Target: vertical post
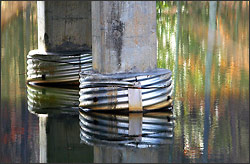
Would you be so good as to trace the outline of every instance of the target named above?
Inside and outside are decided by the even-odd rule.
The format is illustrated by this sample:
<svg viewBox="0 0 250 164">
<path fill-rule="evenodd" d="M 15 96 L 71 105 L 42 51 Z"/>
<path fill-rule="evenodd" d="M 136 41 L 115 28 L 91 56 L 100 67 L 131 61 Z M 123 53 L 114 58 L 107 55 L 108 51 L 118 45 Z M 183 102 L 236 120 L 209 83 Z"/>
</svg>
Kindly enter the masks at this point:
<svg viewBox="0 0 250 164">
<path fill-rule="evenodd" d="M 61 51 L 77 51 L 90 50 L 92 42 L 91 35 L 91 2 L 85 1 L 87 2 L 75 1 L 37 1 L 38 33 L 38 50 L 58 52 Z"/>
<path fill-rule="evenodd" d="M 92 40 L 93 50 L 92 48 L 93 56 L 93 68 L 96 72 L 105 74 L 139 72 L 146 72 L 157 68 L 157 47 L 156 24 L 156 2 L 154 1 L 92 1 Z"/>
</svg>

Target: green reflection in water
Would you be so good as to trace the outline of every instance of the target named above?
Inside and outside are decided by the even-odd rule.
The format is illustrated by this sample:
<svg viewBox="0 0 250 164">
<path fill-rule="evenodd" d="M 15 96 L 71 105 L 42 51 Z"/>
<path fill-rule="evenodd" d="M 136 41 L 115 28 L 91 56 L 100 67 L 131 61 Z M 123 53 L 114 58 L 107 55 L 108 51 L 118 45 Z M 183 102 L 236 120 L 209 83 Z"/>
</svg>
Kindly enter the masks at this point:
<svg viewBox="0 0 250 164">
<path fill-rule="evenodd" d="M 178 153 L 177 149 L 183 148 L 183 156 L 179 161 L 202 162 L 203 155 L 203 162 L 220 161 L 228 162 L 235 161 L 247 162 L 249 159 L 248 151 L 249 140 L 247 136 L 249 135 L 249 72 L 249 25 L 248 14 L 249 16 L 248 2 L 216 2 L 217 6 L 215 12 L 214 20 L 215 32 L 211 32 L 209 23 L 211 10 L 209 2 L 179 2 L 181 7 L 180 18 L 179 18 L 178 6 L 178 2 L 157 2 L 157 13 L 158 58 L 158 67 L 165 68 L 172 70 L 175 86 L 175 90 L 174 94 L 175 98 L 174 107 L 177 118 L 176 121 L 175 138 L 176 147 L 174 151 Z M 241 151 L 243 148 L 246 152 Z"/>
</svg>

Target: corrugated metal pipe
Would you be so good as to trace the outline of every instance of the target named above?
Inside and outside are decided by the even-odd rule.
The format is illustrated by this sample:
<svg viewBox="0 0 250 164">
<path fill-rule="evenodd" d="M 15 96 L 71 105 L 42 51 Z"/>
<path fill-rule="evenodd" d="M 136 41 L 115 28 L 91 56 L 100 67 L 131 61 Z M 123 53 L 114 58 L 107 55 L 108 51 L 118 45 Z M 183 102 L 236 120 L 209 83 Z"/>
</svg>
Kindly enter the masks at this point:
<svg viewBox="0 0 250 164">
<path fill-rule="evenodd" d="M 130 108 L 130 103 L 137 97 L 133 94 L 141 95 L 141 105 L 143 111 L 164 108 L 171 106 L 172 100 L 171 98 L 173 85 L 172 84 L 171 71 L 166 69 L 157 69 L 152 71 L 139 73 L 130 73 L 108 74 L 100 74 L 93 71 L 84 71 L 80 73 L 80 107 L 83 109 L 87 108 L 93 110 L 127 110 L 132 111 L 128 108 Z M 135 92 L 130 92 L 129 89 L 135 89 Z"/>
<path fill-rule="evenodd" d="M 54 52 L 45 52 L 38 50 L 34 50 L 30 51 L 27 57 L 27 82 L 30 83 L 67 83 L 78 84 L 79 86 L 79 73 L 82 71 L 87 70 L 91 70 L 92 68 L 92 54 L 89 52 L 62 52 L 58 53 Z"/>
</svg>

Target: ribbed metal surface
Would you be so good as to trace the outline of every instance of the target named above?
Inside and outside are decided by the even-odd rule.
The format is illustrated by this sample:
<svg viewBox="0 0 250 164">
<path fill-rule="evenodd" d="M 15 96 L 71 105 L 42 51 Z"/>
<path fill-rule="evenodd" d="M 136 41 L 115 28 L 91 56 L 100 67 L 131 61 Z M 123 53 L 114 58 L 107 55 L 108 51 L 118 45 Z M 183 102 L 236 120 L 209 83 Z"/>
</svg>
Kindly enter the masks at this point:
<svg viewBox="0 0 250 164">
<path fill-rule="evenodd" d="M 30 51 L 27 57 L 27 80 L 28 82 L 37 83 L 49 83 L 70 82 L 74 82 L 79 83 L 79 73 L 82 71 L 87 70 L 91 70 L 92 68 L 92 57 L 91 53 L 76 52 L 74 53 L 58 53 L 46 52 L 42 52 L 38 50 L 33 50 L 31 51 Z"/>
<path fill-rule="evenodd" d="M 170 144 L 173 142 L 174 126 L 174 122 L 173 115 L 168 112 L 153 112 L 142 115 L 136 116 L 131 117 L 130 115 L 114 115 L 101 113 L 91 112 L 86 112 L 80 111 L 79 117 L 81 130 L 80 135 L 82 141 L 88 144 L 93 145 L 119 146 L 149 147 L 159 146 L 161 145 Z M 139 124 L 141 124 L 141 131 L 139 135 L 129 135 L 130 127 L 137 126 L 132 124 L 138 124 L 130 119 L 135 119 L 142 120 Z"/>
<path fill-rule="evenodd" d="M 79 108 L 79 89 L 70 89 L 60 88 L 46 87 L 30 85 L 27 85 L 28 109 L 31 113 L 38 114 L 42 114 L 55 113 L 53 114 L 60 113 L 65 113 L 78 114 Z"/>
<path fill-rule="evenodd" d="M 95 73 L 92 71 L 85 71 L 80 73 L 80 99 L 79 99 L 81 107 L 96 110 L 113 110 L 128 109 L 129 105 L 128 98 L 128 88 L 133 88 L 135 82 L 137 81 L 141 83 L 142 97 L 142 104 L 144 110 L 150 110 L 162 108 L 168 106 L 172 103 L 171 94 L 172 96 L 172 84 L 171 71 L 166 69 L 158 69 L 153 71 L 144 73 L 113 74 L 104 75 Z"/>
</svg>

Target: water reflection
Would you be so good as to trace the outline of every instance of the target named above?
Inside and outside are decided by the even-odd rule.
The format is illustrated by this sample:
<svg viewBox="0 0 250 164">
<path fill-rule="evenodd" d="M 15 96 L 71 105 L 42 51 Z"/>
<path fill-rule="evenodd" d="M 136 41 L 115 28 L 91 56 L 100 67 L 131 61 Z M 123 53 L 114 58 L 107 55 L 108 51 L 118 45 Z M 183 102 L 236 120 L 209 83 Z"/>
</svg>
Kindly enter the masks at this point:
<svg viewBox="0 0 250 164">
<path fill-rule="evenodd" d="M 89 112 L 85 112 L 81 111 L 79 117 L 80 120 L 81 134 L 80 136 L 82 141 L 86 144 L 93 145 L 94 149 L 94 162 L 157 162 L 161 161 L 170 162 L 169 156 L 167 155 L 161 157 L 162 153 L 171 154 L 171 150 L 173 145 L 174 137 L 174 119 L 172 113 L 168 112 L 152 112 L 144 114 L 140 113 L 120 114 L 101 113 Z"/>
<path fill-rule="evenodd" d="M 204 130 L 203 141 L 204 145 L 203 154 L 203 162 L 206 162 L 207 164 L 208 156 L 208 140 L 210 124 L 209 122 L 210 112 L 210 107 L 211 87 L 210 83 L 211 79 L 211 73 L 212 59 L 214 46 L 215 40 L 216 20 L 216 13 L 217 3 L 215 0 L 214 2 L 210 1 L 209 4 L 209 18 L 208 37 L 208 44 L 207 48 L 206 61 L 205 68 L 206 66 L 205 79 L 205 105 L 204 124 Z"/>
<path fill-rule="evenodd" d="M 5 163 L 9 162 L 12 163 L 16 162 L 25 163 L 34 163 L 38 161 L 39 153 L 39 143 L 37 139 L 39 135 L 38 128 L 38 122 L 37 118 L 29 114 L 27 109 L 26 88 L 25 80 L 26 78 L 25 72 L 26 68 L 26 57 L 24 53 L 30 51 L 30 44 L 36 42 L 36 38 L 31 42 L 27 41 L 31 36 L 36 36 L 36 26 L 35 20 L 36 4 L 29 2 L 22 2 L 18 5 L 17 2 L 1 2 L 1 13 L 4 12 L 1 16 L 1 44 L 1 97 L 0 120 L 0 140 L 1 144 L 0 149 L 0 163 Z M 30 5 L 29 10 L 34 10 L 29 14 L 22 10 Z M 30 27 L 34 28 L 33 32 L 28 32 Z M 29 24 L 30 19 L 34 19 L 34 23 L 30 23 Z M 31 14 L 33 18 L 29 18 Z"/>
<path fill-rule="evenodd" d="M 27 85 L 28 109 L 31 113 L 36 115 L 39 119 L 39 162 L 43 163 L 50 162 L 89 162 L 93 161 L 93 154 L 91 150 L 94 149 L 87 145 L 81 145 L 79 135 L 80 135 L 80 131 L 78 115 L 79 95 L 79 88 L 60 88 L 40 86 Z M 86 154 L 83 157 L 82 153 Z"/>
<path fill-rule="evenodd" d="M 81 143 L 80 135 L 81 129 L 78 116 L 69 114 L 75 108 L 64 108 L 58 103 L 49 104 L 42 100 L 43 88 L 28 89 L 33 95 L 37 95 L 33 106 L 28 107 L 27 91 L 25 82 L 26 73 L 22 71 L 26 69 L 27 54 L 31 49 L 37 49 L 37 31 L 36 2 L 31 2 L 30 13 L 15 10 L 14 15 L 1 29 L 1 81 L 0 138 L 1 142 L 0 151 L 0 162 L 7 163 L 7 162 L 36 163 L 40 161 L 55 162 L 80 162 L 123 161 L 127 162 L 136 161 L 150 162 L 151 161 L 180 163 L 185 162 L 203 162 L 203 156 L 205 162 L 249 162 L 249 2 L 245 1 L 239 2 L 217 2 L 216 24 L 213 49 L 210 62 L 207 62 L 209 42 L 209 2 L 167 2 L 161 1 L 156 3 L 161 12 L 157 14 L 158 56 L 158 67 L 170 69 L 173 73 L 175 91 L 174 110 L 173 114 L 176 118 L 174 122 L 173 137 L 171 143 L 165 145 L 146 148 L 138 148 L 134 146 L 103 146 L 96 144 L 92 147 Z M 57 90 L 51 91 L 45 88 L 44 94 L 51 97 L 52 91 L 56 96 Z M 210 96 L 205 94 L 205 86 Z M 205 80 L 209 77 L 210 86 Z M 27 108 L 36 114 L 31 114 Z M 140 118 L 136 122 L 140 125 Z M 8 12 L 12 7 L 8 6 Z M 208 67 L 210 71 L 205 72 Z M 209 114 L 204 112 L 209 110 Z M 140 130 L 140 126 L 136 126 Z"/>
<path fill-rule="evenodd" d="M 34 85 L 27 85 L 28 109 L 31 113 L 35 113 L 42 114 L 47 113 L 54 114 L 61 113 L 78 114 L 79 98 L 79 89 L 78 87 L 70 88 L 63 88 L 49 87 Z"/>
<path fill-rule="evenodd" d="M 249 161 L 248 150 L 249 141 L 248 137 L 249 131 L 249 92 L 249 24 L 249 2 L 214 2 L 213 7 L 210 2 L 159 2 L 158 5 L 157 33 L 158 37 L 158 67 L 167 68 L 175 72 L 173 78 L 175 86 L 174 113 L 176 117 L 175 140 L 175 152 L 181 147 L 183 150 L 183 156 L 179 159 L 176 158 L 176 162 L 210 162 Z M 180 5 L 181 11 L 180 13 L 178 5 Z M 245 140 L 240 142 L 239 138 Z"/>
</svg>

